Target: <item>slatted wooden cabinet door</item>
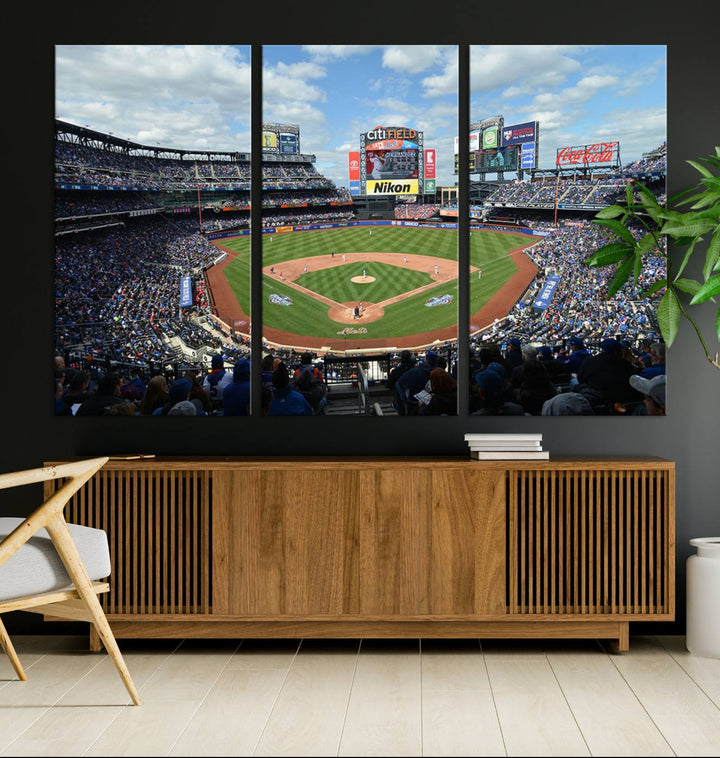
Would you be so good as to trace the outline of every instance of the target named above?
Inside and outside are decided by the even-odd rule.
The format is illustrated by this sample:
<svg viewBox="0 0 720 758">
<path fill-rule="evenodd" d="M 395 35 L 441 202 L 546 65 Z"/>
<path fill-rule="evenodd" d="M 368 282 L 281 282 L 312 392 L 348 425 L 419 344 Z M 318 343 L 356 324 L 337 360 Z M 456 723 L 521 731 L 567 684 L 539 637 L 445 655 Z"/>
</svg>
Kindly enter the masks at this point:
<svg viewBox="0 0 720 758">
<path fill-rule="evenodd" d="M 299 469 L 261 469 L 217 470 L 213 472 L 213 614 L 255 616 L 425 618 L 435 616 L 473 616 L 502 613 L 505 609 L 505 473 L 468 468 L 336 467 L 330 464 Z"/>
</svg>

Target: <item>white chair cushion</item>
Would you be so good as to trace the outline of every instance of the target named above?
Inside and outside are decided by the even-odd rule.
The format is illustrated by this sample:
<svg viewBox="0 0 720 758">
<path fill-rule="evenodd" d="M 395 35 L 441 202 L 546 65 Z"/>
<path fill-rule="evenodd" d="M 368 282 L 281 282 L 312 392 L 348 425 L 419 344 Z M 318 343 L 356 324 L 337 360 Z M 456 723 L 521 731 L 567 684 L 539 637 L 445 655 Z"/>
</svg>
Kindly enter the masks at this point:
<svg viewBox="0 0 720 758">
<path fill-rule="evenodd" d="M 72 583 L 53 544 L 49 535 L 45 529 L 39 529 L 13 556 L 0 566 L 0 601 L 71 587 Z M 104 530 L 72 524 L 68 524 L 69 529 L 90 579 L 94 581 L 108 577 L 111 571 L 108 541 Z M 0 521 L 0 541 L 10 534 L 24 519 L 20 518 L 2 517 Z"/>
</svg>

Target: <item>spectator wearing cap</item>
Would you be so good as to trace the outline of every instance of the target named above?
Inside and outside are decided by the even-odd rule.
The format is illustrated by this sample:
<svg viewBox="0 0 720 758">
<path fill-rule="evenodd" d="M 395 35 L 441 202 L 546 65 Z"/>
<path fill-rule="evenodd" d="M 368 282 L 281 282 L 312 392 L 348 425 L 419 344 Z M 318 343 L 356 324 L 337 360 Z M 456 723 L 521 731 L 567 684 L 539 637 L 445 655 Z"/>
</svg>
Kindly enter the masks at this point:
<svg viewBox="0 0 720 758">
<path fill-rule="evenodd" d="M 399 415 L 418 415 L 419 407 L 418 401 L 415 395 L 425 389 L 431 370 L 437 367 L 438 354 L 429 349 L 421 362 L 401 375 L 395 384 L 394 393 L 394 403 Z"/>
<path fill-rule="evenodd" d="M 646 415 L 665 415 L 666 401 L 666 374 L 659 374 L 649 379 L 638 375 L 634 375 L 630 377 L 629 382 L 632 388 L 642 394 L 644 404 L 646 411 Z"/>
<path fill-rule="evenodd" d="M 402 350 L 400 357 L 400 361 L 390 372 L 386 383 L 389 390 L 393 391 L 396 383 L 400 376 L 401 376 L 416 365 L 416 361 L 410 350 Z"/>
<path fill-rule="evenodd" d="M 524 410 L 519 404 L 505 400 L 505 381 L 500 369 L 505 370 L 500 364 L 493 362 L 488 368 L 477 372 L 473 377 L 471 385 L 471 409 L 471 415 L 524 415 Z"/>
<path fill-rule="evenodd" d="M 593 407 L 587 397 L 581 393 L 577 392 L 565 392 L 554 396 L 543 403 L 540 415 L 545 416 L 576 415 L 594 415 Z"/>
<path fill-rule="evenodd" d="M 211 369 L 208 375 L 204 378 L 202 387 L 208 394 L 214 409 L 219 410 L 222 406 L 222 397 L 224 390 L 233 380 L 233 375 L 224 368 L 224 357 L 220 354 L 214 354 L 211 360 Z"/>
<path fill-rule="evenodd" d="M 273 373 L 273 391 L 268 410 L 268 416 L 314 416 L 313 408 L 304 397 L 290 387 L 290 377 L 286 365 L 281 362 Z"/>
<path fill-rule="evenodd" d="M 514 369 L 518 367 L 522 364 L 522 342 L 516 337 L 512 337 L 508 342 L 508 348 L 503 363 L 507 373 L 510 377 Z"/>
<path fill-rule="evenodd" d="M 196 404 L 189 400 L 182 400 L 174 405 L 168 412 L 167 416 L 194 416 L 198 415 Z"/>
<path fill-rule="evenodd" d="M 192 403 L 196 409 L 196 416 L 203 406 L 199 400 L 190 400 L 189 395 L 193 385 L 192 379 L 185 377 L 175 380 L 170 386 L 168 392 L 168 397 L 164 405 L 154 411 L 152 415 L 169 415 L 171 410 L 179 403 L 187 401 Z M 177 411 L 174 415 L 190 415 L 190 414 Z"/>
<path fill-rule="evenodd" d="M 624 358 L 620 342 L 613 338 L 602 340 L 600 353 L 586 358 L 581 365 L 578 374 L 579 389 L 589 396 L 590 400 L 595 399 L 594 408 L 597 413 L 599 405 L 606 405 L 613 409 L 615 405 L 636 402 L 642 399 L 641 394 L 631 387 L 629 380 L 632 375 L 636 373 L 636 369 Z"/>
<path fill-rule="evenodd" d="M 578 374 L 581 366 L 585 359 L 591 356 L 591 352 L 586 347 L 584 341 L 581 337 L 574 336 L 570 339 L 569 344 L 572 352 L 565 359 L 560 361 L 568 373 L 573 374 Z"/>
<path fill-rule="evenodd" d="M 223 416 L 245 416 L 249 414 L 250 385 L 250 361 L 246 359 L 241 359 L 235 363 L 233 370 L 233 381 L 229 386 L 225 388 L 223 395 Z"/>
</svg>

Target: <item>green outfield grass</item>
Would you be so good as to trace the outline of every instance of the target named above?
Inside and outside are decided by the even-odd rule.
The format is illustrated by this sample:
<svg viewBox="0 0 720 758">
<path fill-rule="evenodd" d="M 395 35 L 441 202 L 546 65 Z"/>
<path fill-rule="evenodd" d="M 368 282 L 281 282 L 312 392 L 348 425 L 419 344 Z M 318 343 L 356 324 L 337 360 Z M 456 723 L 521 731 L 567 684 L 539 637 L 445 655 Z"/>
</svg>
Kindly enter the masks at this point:
<svg viewBox="0 0 720 758">
<path fill-rule="evenodd" d="M 321 255 L 370 252 L 429 255 L 453 260 L 457 259 L 457 234 L 455 230 L 408 227 L 374 227 L 371 236 L 367 227 L 341 227 L 341 228 L 263 236 L 263 266 L 273 266 L 278 273 L 284 261 Z M 432 282 L 429 274 L 369 260 L 366 264 L 355 262 L 315 272 L 309 260 L 309 271 L 298 279 L 298 283 L 337 302 L 380 302 Z M 367 340 L 406 336 L 448 327 L 457 323 L 457 281 L 451 280 L 386 307 L 383 319 L 363 325 L 368 332 L 353 338 Z M 344 326 L 327 317 L 328 306 L 271 277 L 264 277 L 263 324 L 269 327 L 313 337 L 335 337 Z M 508 280 L 518 269 L 508 251 L 527 242 L 528 236 L 475 230 L 470 239 L 470 265 L 482 268 L 482 279 L 470 278 L 470 314 L 477 312 Z M 238 257 L 223 270 L 243 310 L 250 313 L 250 236 L 220 240 L 223 246 L 238 253 Z M 291 306 L 274 305 L 268 301 L 271 294 L 285 295 L 293 301 Z M 428 298 L 452 295 L 452 303 L 427 308 Z M 377 281 L 367 284 L 353 284 L 352 276 L 362 276 L 362 268 Z"/>
</svg>

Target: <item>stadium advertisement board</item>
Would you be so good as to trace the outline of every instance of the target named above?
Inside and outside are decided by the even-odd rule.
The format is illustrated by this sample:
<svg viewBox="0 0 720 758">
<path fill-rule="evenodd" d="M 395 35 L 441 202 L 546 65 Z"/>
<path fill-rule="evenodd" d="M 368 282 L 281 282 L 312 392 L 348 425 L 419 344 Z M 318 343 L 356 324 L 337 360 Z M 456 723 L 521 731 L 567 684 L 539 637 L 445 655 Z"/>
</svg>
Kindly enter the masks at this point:
<svg viewBox="0 0 720 758">
<path fill-rule="evenodd" d="M 501 134 L 501 146 L 505 147 L 513 145 L 532 143 L 537 141 L 538 125 L 536 121 L 532 121 L 503 127 Z"/>
<path fill-rule="evenodd" d="M 280 153 L 285 154 L 299 154 L 299 142 L 298 135 L 296 134 L 282 132 L 279 134 L 280 144 Z"/>
<path fill-rule="evenodd" d="M 361 186 L 359 180 L 351 180 L 349 183 L 349 189 L 351 196 L 357 196 L 361 195 Z"/>
<path fill-rule="evenodd" d="M 424 184 L 424 194 L 435 194 L 436 190 L 436 179 L 425 179 Z"/>
<path fill-rule="evenodd" d="M 278 136 L 275 132 L 269 131 L 262 131 L 262 149 L 267 151 L 278 152 Z"/>
<path fill-rule="evenodd" d="M 192 285 L 190 276 L 182 276 L 180 280 L 180 308 L 192 306 Z"/>
<path fill-rule="evenodd" d="M 417 179 L 389 180 L 377 180 L 367 179 L 367 195 L 393 195 L 418 194 L 419 189 L 418 186 L 419 183 Z"/>
<path fill-rule="evenodd" d="M 620 144 L 617 140 L 616 142 L 600 142 L 588 145 L 574 146 L 559 148 L 557 152 L 556 166 L 587 166 L 591 164 L 619 164 L 619 150 Z"/>
<path fill-rule="evenodd" d="M 472 155 L 476 150 L 481 149 L 481 141 L 480 143 L 481 132 L 477 131 L 470 133 L 469 138 L 469 150 Z M 457 156 L 459 152 L 459 138 L 456 136 L 454 139 L 454 154 Z"/>
<path fill-rule="evenodd" d="M 498 131 L 498 127 L 492 127 L 484 130 L 482 134 L 482 149 L 491 149 L 499 147 Z"/>
<path fill-rule="evenodd" d="M 348 154 L 348 177 L 350 181 L 360 180 L 360 151 L 350 151 Z"/>
<path fill-rule="evenodd" d="M 533 305 L 534 309 L 546 310 L 555 292 L 560 279 L 560 275 L 550 275 L 546 280 L 538 296 Z"/>
<path fill-rule="evenodd" d="M 533 142 L 525 142 L 521 144 L 521 150 L 520 167 L 523 169 L 528 169 L 536 167 L 536 144 Z"/>
<path fill-rule="evenodd" d="M 436 179 L 436 150 L 432 148 L 426 148 L 424 157 L 425 163 L 425 179 Z"/>
</svg>

